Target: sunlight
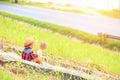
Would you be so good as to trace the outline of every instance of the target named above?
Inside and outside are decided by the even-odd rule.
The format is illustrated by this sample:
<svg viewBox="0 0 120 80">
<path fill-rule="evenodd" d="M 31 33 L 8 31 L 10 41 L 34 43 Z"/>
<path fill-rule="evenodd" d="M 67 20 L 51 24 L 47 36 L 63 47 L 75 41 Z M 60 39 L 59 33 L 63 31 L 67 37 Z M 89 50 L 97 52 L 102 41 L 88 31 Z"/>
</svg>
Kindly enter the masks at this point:
<svg viewBox="0 0 120 80">
<path fill-rule="evenodd" d="M 51 2 L 55 4 L 63 4 L 63 5 L 67 4 L 71 4 L 75 6 L 82 7 L 91 7 L 99 9 L 106 9 L 104 10 L 109 9 L 109 10 L 114 9 L 119 9 L 119 0 L 26 0 L 28 1 L 37 2 L 41 2 L 46 3 Z"/>
<path fill-rule="evenodd" d="M 120 80 L 120 22 L 120 0 L 0 0 L 0 80 L 46 80 L 94 80 Z"/>
</svg>

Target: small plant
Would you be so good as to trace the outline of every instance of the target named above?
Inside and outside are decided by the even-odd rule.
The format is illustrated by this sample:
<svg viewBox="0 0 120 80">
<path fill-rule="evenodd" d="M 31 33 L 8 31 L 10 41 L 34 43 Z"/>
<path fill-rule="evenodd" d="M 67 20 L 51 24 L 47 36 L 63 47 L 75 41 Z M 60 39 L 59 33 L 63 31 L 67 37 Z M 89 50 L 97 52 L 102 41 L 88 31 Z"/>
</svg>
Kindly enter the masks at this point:
<svg viewBox="0 0 120 80">
<path fill-rule="evenodd" d="M 16 78 L 9 73 L 6 72 L 2 70 L 0 70 L 0 79 L 3 80 L 9 80 L 7 79 L 12 80 L 17 80 L 17 78 Z"/>
</svg>

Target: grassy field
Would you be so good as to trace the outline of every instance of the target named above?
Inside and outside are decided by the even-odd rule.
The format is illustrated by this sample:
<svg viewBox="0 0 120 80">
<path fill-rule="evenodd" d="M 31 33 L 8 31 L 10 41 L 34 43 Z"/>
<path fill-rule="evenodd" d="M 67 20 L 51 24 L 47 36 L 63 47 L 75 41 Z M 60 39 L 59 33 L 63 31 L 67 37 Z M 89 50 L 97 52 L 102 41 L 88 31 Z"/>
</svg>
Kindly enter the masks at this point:
<svg viewBox="0 0 120 80">
<path fill-rule="evenodd" d="M 110 11 L 102 10 L 97 11 L 104 15 L 109 17 L 116 18 L 120 18 L 120 10 L 108 10 Z"/>
<path fill-rule="evenodd" d="M 68 38 L 66 38 L 61 35 L 55 34 L 52 32 L 45 31 L 40 28 L 39 28 L 32 26 L 23 24 L 16 21 L 12 19 L 9 19 L 5 17 L 0 16 L 0 38 L 1 40 L 5 40 L 18 45 L 20 46 L 24 46 L 23 45 L 25 38 L 32 36 L 39 41 L 38 42 L 38 43 L 42 41 L 43 40 L 47 42 L 49 46 L 45 52 L 45 53 L 51 57 L 56 60 L 59 60 L 59 56 L 64 58 L 60 60 L 62 62 L 66 60 L 71 61 L 77 61 L 79 63 L 84 64 L 88 66 L 86 67 L 92 66 L 92 68 L 97 68 L 98 70 L 102 70 L 106 69 L 111 71 L 113 73 L 120 75 L 120 63 L 119 65 L 120 60 L 120 56 L 119 52 L 116 52 L 108 50 L 92 45 L 91 45 L 87 43 L 81 42 L 77 42 L 72 40 Z M 38 44 L 36 44 L 34 49 L 37 50 L 38 48 Z M 79 65 L 81 64 L 77 64 Z M 103 68 L 105 69 L 102 69 Z"/>
<path fill-rule="evenodd" d="M 91 34 L 89 34 L 85 32 L 70 28 L 65 26 L 61 26 L 59 25 L 46 22 L 44 22 L 40 21 L 25 17 L 19 16 L 18 16 L 4 12 L 0 12 L 0 16 L 1 15 L 15 19 L 21 21 L 25 22 L 29 24 L 35 25 L 39 27 L 48 29 L 54 32 L 55 32 L 59 33 L 68 37 L 77 38 L 75 39 L 81 40 L 88 43 L 94 43 L 95 45 L 99 45 L 106 48 L 117 51 L 120 51 L 120 42 L 119 40 L 115 40 L 109 39 L 105 37 L 99 37 L 95 35 Z"/>
<path fill-rule="evenodd" d="M 7 79 L 12 80 L 18 80 L 18 79 L 14 77 L 10 74 L 2 70 L 0 70 L 0 79 L 3 80 L 9 80 Z"/>
<path fill-rule="evenodd" d="M 33 79 L 38 80 L 51 80 L 55 79 L 56 80 L 60 80 L 60 79 L 59 75 L 53 75 L 53 73 L 47 72 L 47 73 L 39 69 L 35 69 L 34 67 L 23 64 L 19 62 L 15 63 L 16 62 L 12 62 L 8 63 L 3 64 L 5 65 L 0 66 L 0 69 L 3 69 L 1 70 L 0 71 L 0 80 L 35 80 Z"/>
</svg>

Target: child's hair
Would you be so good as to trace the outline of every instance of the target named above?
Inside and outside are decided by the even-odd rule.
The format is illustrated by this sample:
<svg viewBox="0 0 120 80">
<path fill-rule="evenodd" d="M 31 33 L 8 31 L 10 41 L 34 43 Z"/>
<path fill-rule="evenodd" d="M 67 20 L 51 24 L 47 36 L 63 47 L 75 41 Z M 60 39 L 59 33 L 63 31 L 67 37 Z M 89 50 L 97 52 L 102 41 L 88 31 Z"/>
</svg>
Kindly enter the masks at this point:
<svg viewBox="0 0 120 80">
<path fill-rule="evenodd" d="M 40 49 L 43 50 L 47 48 L 47 45 L 43 40 L 40 44 Z"/>
</svg>

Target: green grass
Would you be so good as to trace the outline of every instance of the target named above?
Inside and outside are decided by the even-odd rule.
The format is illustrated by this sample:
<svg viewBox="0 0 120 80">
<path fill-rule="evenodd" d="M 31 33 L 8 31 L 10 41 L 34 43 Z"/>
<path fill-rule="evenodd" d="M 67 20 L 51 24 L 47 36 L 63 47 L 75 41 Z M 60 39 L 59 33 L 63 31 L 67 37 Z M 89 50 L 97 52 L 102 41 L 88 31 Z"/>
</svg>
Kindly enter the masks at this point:
<svg viewBox="0 0 120 80">
<path fill-rule="evenodd" d="M 27 37 L 32 36 L 36 39 L 38 40 L 38 44 L 35 45 L 35 50 L 39 49 L 38 48 L 39 42 L 43 40 L 47 42 L 49 46 L 45 52 L 49 52 L 47 54 L 51 57 L 55 59 L 55 60 L 59 60 L 58 57 L 61 56 L 65 59 L 61 60 L 61 61 L 68 60 L 77 61 L 85 64 L 89 61 L 91 64 L 102 65 L 107 68 L 112 72 L 116 74 L 120 75 L 120 63 L 119 65 L 120 59 L 120 54 L 117 52 L 107 50 L 93 45 L 87 44 L 89 43 L 80 42 L 76 42 L 68 38 L 66 38 L 61 35 L 54 34 L 53 32 L 47 32 L 42 30 L 42 29 L 23 24 L 17 22 L 12 19 L 8 19 L 4 17 L 0 16 L 0 39 L 9 41 L 10 42 L 14 43 L 20 46 L 23 46 L 24 41 Z"/>
<path fill-rule="evenodd" d="M 13 0 L 0 0 L 0 1 L 7 2 L 13 3 Z"/>
<path fill-rule="evenodd" d="M 14 77 L 9 73 L 6 72 L 2 70 L 0 70 L 0 79 L 3 80 L 9 80 L 7 79 L 12 80 L 18 80 L 18 79 Z"/>
<path fill-rule="evenodd" d="M 56 32 L 69 37 L 76 38 L 85 42 L 89 43 L 93 43 L 98 45 L 102 45 L 100 46 L 114 50 L 120 51 L 120 41 L 118 40 L 107 39 L 102 37 L 98 37 L 98 36 L 86 33 L 75 29 L 70 28 L 65 26 L 61 26 L 59 25 L 46 22 L 39 21 L 34 19 L 29 18 L 20 16 L 18 16 L 4 12 L 0 12 L 0 15 L 7 17 L 9 17 L 13 19 L 21 21 L 34 25 L 44 28 L 48 29 L 54 32 Z"/>
<path fill-rule="evenodd" d="M 108 10 L 110 11 L 104 10 L 101 10 L 97 11 L 104 15 L 109 17 L 116 18 L 120 18 L 120 10 Z"/>
<path fill-rule="evenodd" d="M 57 76 L 53 75 L 52 71 L 51 73 L 49 72 L 47 72 L 47 73 L 40 69 L 36 69 L 35 67 L 23 64 L 24 63 L 16 62 L 10 62 L 8 63 L 3 64 L 5 65 L 0 66 L 0 68 L 3 67 L 4 67 L 5 71 L 1 70 L 0 71 L 0 80 L 35 80 L 33 79 L 38 80 L 51 80 L 55 79 L 56 80 L 60 80 L 60 79 L 59 75 L 55 75 Z"/>
</svg>

